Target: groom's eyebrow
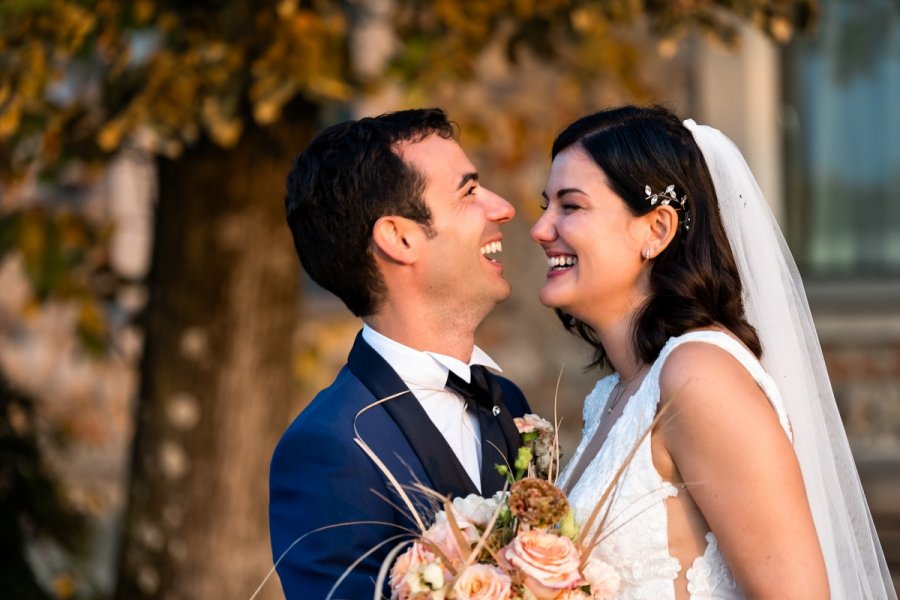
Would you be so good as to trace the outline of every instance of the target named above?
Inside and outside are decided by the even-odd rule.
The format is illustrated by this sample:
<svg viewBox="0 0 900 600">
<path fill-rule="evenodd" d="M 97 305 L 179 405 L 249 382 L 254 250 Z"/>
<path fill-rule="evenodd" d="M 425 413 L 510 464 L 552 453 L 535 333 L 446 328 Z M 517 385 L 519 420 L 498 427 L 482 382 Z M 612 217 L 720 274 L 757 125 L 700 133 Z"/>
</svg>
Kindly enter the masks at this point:
<svg viewBox="0 0 900 600">
<path fill-rule="evenodd" d="M 461 179 L 458 185 L 457 190 L 462 189 L 468 182 L 472 181 L 479 182 L 479 177 L 477 172 L 471 172 L 465 174 Z"/>
</svg>

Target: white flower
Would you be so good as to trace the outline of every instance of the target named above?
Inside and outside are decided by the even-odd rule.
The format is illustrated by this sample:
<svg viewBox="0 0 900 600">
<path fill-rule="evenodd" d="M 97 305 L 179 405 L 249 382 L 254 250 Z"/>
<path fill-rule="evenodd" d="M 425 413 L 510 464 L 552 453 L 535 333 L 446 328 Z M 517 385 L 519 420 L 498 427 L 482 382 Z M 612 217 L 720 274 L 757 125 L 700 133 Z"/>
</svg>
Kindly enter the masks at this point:
<svg viewBox="0 0 900 600">
<path fill-rule="evenodd" d="M 421 598 L 424 593 L 433 600 L 437 600 L 445 595 L 443 588 L 445 579 L 449 572 L 445 574 L 438 558 L 422 544 L 416 542 L 395 561 L 390 573 L 391 598 L 397 600 L 408 600 L 412 598 Z M 439 583 L 438 587 L 434 586 Z"/>
<path fill-rule="evenodd" d="M 455 498 L 452 502 L 452 506 L 459 521 L 459 517 L 481 528 L 486 526 L 502 501 L 502 497 L 498 498 L 496 494 L 491 498 L 485 498 L 475 494 L 471 494 L 463 498 Z"/>
<path fill-rule="evenodd" d="M 431 562 L 421 567 L 421 580 L 425 583 L 433 590 L 438 590 L 444 587 L 445 583 L 443 570 L 438 562 Z"/>
</svg>

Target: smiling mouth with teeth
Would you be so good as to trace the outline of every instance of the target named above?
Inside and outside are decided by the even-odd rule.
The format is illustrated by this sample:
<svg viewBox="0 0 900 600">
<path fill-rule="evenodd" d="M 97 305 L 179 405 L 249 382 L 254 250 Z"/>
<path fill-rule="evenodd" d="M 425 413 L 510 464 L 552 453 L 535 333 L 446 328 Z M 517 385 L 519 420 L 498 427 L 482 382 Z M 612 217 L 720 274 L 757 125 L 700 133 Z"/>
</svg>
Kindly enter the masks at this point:
<svg viewBox="0 0 900 600">
<path fill-rule="evenodd" d="M 502 242 L 498 241 L 490 242 L 481 247 L 480 250 L 481 254 L 488 260 L 492 262 L 498 262 L 489 255 L 494 254 L 498 254 L 502 252 Z"/>
<path fill-rule="evenodd" d="M 548 257 L 548 266 L 551 271 L 563 270 L 577 264 L 577 256 L 567 255 L 569 256 L 556 256 Z"/>
</svg>

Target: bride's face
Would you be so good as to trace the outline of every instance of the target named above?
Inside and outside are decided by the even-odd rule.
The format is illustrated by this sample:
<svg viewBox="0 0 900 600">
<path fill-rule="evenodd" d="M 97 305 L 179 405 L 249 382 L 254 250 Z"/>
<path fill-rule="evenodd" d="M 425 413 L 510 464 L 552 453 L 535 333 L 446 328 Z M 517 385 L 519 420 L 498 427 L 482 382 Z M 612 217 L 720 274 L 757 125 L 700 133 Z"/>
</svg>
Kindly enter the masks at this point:
<svg viewBox="0 0 900 600">
<path fill-rule="evenodd" d="M 621 198 L 608 186 L 605 174 L 582 148 L 576 145 L 559 153 L 553 162 L 544 194 L 544 213 L 531 229 L 531 237 L 542 246 L 548 261 L 546 281 L 540 292 L 540 301 L 547 306 L 561 309 L 595 328 L 617 321 L 637 308 L 646 290 L 646 275 L 642 258 L 643 243 L 647 238 L 647 220 L 632 215 Z"/>
</svg>

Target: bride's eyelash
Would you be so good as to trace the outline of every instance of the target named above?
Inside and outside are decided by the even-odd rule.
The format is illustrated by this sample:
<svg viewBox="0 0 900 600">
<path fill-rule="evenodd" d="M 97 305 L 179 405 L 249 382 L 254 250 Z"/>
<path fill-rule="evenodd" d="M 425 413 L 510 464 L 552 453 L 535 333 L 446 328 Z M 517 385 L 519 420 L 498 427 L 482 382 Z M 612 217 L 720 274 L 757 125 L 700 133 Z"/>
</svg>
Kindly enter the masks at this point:
<svg viewBox="0 0 900 600">
<path fill-rule="evenodd" d="M 566 212 L 579 209 L 582 207 L 576 203 L 566 202 L 559 205 L 559 209 Z M 548 210 L 550 203 L 546 198 L 542 198 L 539 206 L 540 210 L 544 211 Z"/>
</svg>

